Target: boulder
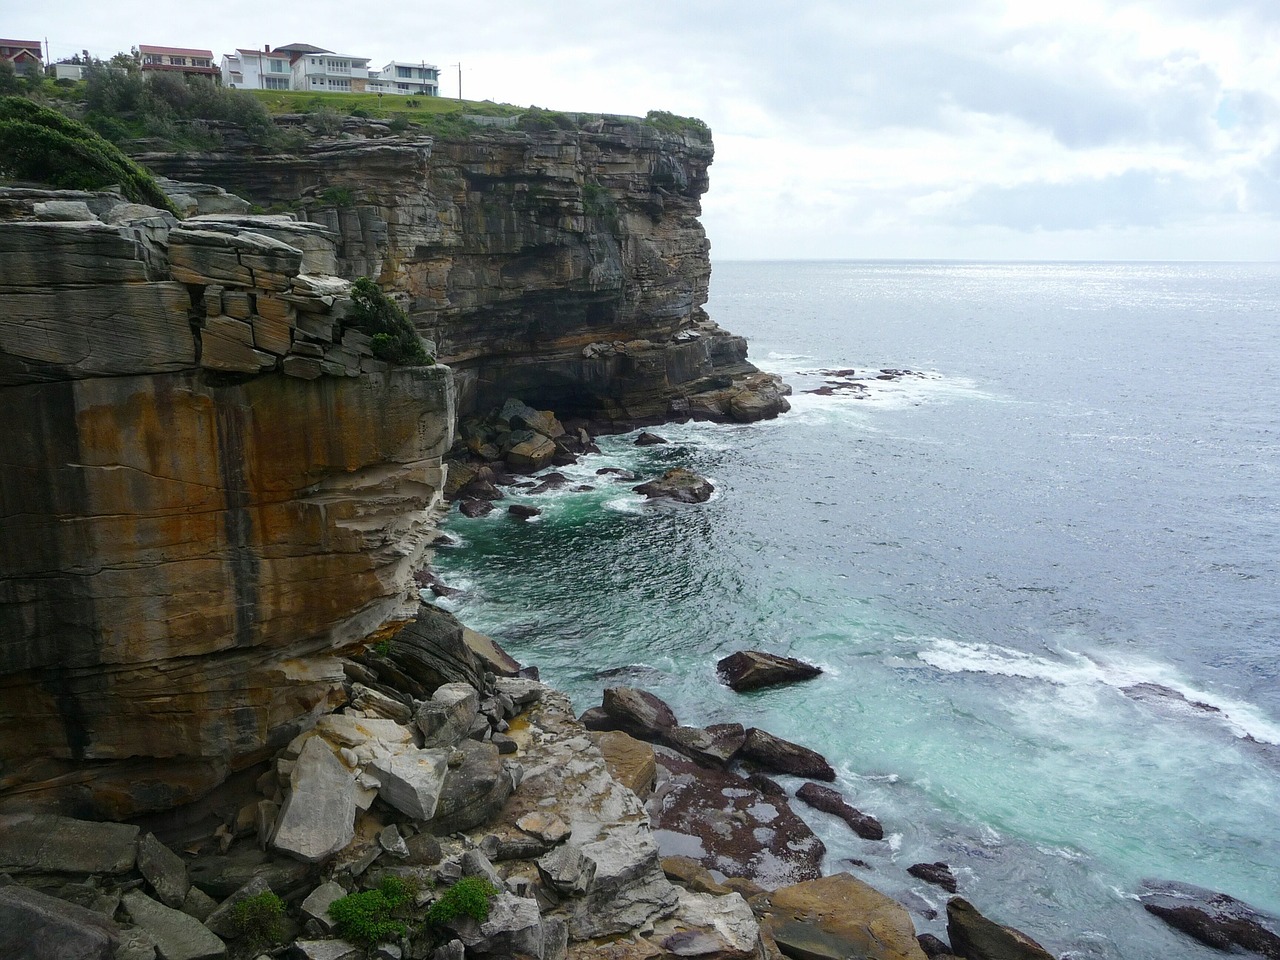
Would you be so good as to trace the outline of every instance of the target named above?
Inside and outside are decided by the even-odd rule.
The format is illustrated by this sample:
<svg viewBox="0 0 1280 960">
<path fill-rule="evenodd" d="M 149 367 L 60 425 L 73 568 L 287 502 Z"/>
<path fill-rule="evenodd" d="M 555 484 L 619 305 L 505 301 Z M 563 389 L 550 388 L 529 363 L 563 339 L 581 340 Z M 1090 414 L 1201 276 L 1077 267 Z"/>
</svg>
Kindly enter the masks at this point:
<svg viewBox="0 0 1280 960">
<path fill-rule="evenodd" d="M 717 662 L 717 672 L 720 680 L 738 693 L 780 684 L 810 679 L 823 673 L 820 668 L 794 658 L 784 657 L 760 651 L 749 650 L 737 652 Z"/>
<path fill-rule="evenodd" d="M 812 807 L 843 819 L 862 839 L 881 840 L 885 837 L 883 827 L 877 819 L 850 806 L 836 790 L 813 783 L 806 783 L 796 793 L 797 798 Z M 949 892 L 955 892 L 954 879 Z"/>
<path fill-rule="evenodd" d="M 679 752 L 705 766 L 726 766 L 737 753 L 745 739 L 745 732 L 740 724 L 721 724 L 715 730 L 681 726 L 664 729 L 657 738 L 658 742 Z"/>
<path fill-rule="evenodd" d="M 941 887 L 950 893 L 957 893 L 957 882 L 948 865 L 944 862 L 935 862 L 933 863 L 917 863 L 907 868 L 909 874 L 930 883 Z"/>
<path fill-rule="evenodd" d="M 659 778 L 657 787 L 646 805 L 663 856 L 686 856 L 723 875 L 754 879 L 769 887 L 819 877 L 825 846 L 802 819 L 792 811 L 785 798 L 765 798 L 743 778 L 728 771 L 704 768 L 679 755 L 658 751 Z"/>
<path fill-rule="evenodd" d="M 365 949 L 341 939 L 324 939 L 322 940 L 298 940 L 293 945 L 296 955 L 305 960 L 365 960 L 367 953 Z"/>
<path fill-rule="evenodd" d="M 566 430 L 551 411 L 538 411 L 517 399 L 511 398 L 506 401 L 498 415 L 499 420 L 514 430 L 529 430 L 553 440 L 564 435 Z"/>
<path fill-rule="evenodd" d="M 531 473 L 538 471 L 551 464 L 557 453 L 557 448 L 553 441 L 539 434 L 534 434 L 531 438 L 512 446 L 505 456 L 506 463 L 513 471 Z"/>
<path fill-rule="evenodd" d="M 653 748 L 649 744 L 634 738 L 622 731 L 601 731 L 593 733 L 591 738 L 602 754 L 612 776 L 642 799 L 647 798 L 652 792 L 656 781 L 657 771 Z"/>
<path fill-rule="evenodd" d="M 664 473 L 661 477 L 636 486 L 632 489 L 650 499 L 667 499 L 684 503 L 700 503 L 709 500 L 715 488 L 704 478 L 686 468 L 675 468 Z"/>
<path fill-rule="evenodd" d="M 481 924 L 469 917 L 460 917 L 450 925 L 465 946 L 467 955 L 481 958 L 542 957 L 544 953 L 544 929 L 537 902 L 502 892 L 491 901 L 488 918 Z"/>
<path fill-rule="evenodd" d="M 152 937 L 160 960 L 221 960 L 227 953 L 226 944 L 195 918 L 158 903 L 139 891 L 133 890 L 122 896 L 122 905 L 134 923 L 145 930 Z"/>
<path fill-rule="evenodd" d="M 929 960 L 953 960 L 953 955 L 950 946 L 939 938 L 931 934 L 921 934 L 916 939 Z"/>
<path fill-rule="evenodd" d="M 1159 883 L 1147 881 L 1140 901 L 1146 910 L 1180 931 L 1209 946 L 1222 951 L 1247 950 L 1272 960 L 1280 959 L 1280 918 L 1266 914 L 1228 895 L 1181 883 Z"/>
<path fill-rule="evenodd" d="M 541 510 L 527 505 L 519 504 L 514 504 L 508 507 L 508 514 L 518 519 L 527 520 L 541 515 Z"/>
<path fill-rule="evenodd" d="M 969 960 L 1054 960 L 1053 955 L 1027 935 L 1011 927 L 1001 925 L 982 915 L 971 903 L 960 897 L 953 897 L 947 903 L 947 932 L 954 953 Z"/>
<path fill-rule="evenodd" d="M 545 884 L 562 896 L 580 896 L 587 893 L 594 882 L 596 866 L 594 861 L 584 856 L 581 847 L 571 842 L 559 845 L 536 861 L 539 874 Z"/>
<path fill-rule="evenodd" d="M 453 615 L 439 608 L 424 603 L 419 605 L 415 619 L 395 634 L 391 647 L 391 660 L 411 678 L 432 690 L 446 683 L 461 682 L 478 689 L 482 686 L 482 667 L 463 639 L 463 626 Z"/>
<path fill-rule="evenodd" d="M 792 957 L 829 958 L 859 957 L 868 960 L 925 960 L 909 915 L 900 904 L 845 872 L 777 889 L 769 897 L 764 922 L 784 954 Z"/>
<path fill-rule="evenodd" d="M 413 749 L 390 757 L 376 758 L 369 764 L 369 769 L 380 782 L 378 796 L 386 803 L 407 816 L 420 820 L 429 820 L 435 815 L 447 774 L 448 751 L 443 749 Z"/>
<path fill-rule="evenodd" d="M 742 760 L 750 762 L 768 771 L 826 781 L 834 781 L 835 772 L 826 759 L 816 752 L 807 748 L 753 727 L 747 731 L 745 740 L 739 755 Z"/>
<path fill-rule="evenodd" d="M 680 890 L 677 911 L 673 917 L 659 925 L 651 939 L 669 956 L 703 958 L 707 960 L 753 960 L 759 956 L 760 929 L 752 911 L 739 894 L 717 895 Z"/>
<path fill-rule="evenodd" d="M 465 516 L 473 519 L 485 516 L 493 511 L 494 508 L 492 503 L 486 500 L 468 498 L 459 501 L 459 511 Z"/>
<path fill-rule="evenodd" d="M 479 660 L 484 668 L 501 678 L 516 676 L 520 670 L 520 664 L 502 649 L 498 643 L 488 636 L 463 626 L 463 642 Z"/>
<path fill-rule="evenodd" d="M 262 878 L 279 896 L 288 897 L 301 893 L 314 887 L 314 867 L 310 864 L 289 858 L 271 855 L 254 845 L 235 844 L 225 854 L 216 850 L 196 857 L 187 866 L 194 890 L 198 889 L 219 900 L 225 899 L 255 879 Z"/>
<path fill-rule="evenodd" d="M 132 870 L 136 864 L 138 827 L 125 824 L 90 822 L 55 815 L 12 814 L 0 816 L 0 873 L 55 873 L 120 874 Z"/>
<path fill-rule="evenodd" d="M 304 744 L 290 777 L 290 789 L 280 813 L 270 847 L 309 864 L 323 861 L 343 848 L 353 839 L 356 810 L 356 778 L 321 737 L 310 737 Z"/>
<path fill-rule="evenodd" d="M 645 431 L 640 433 L 634 442 L 635 446 L 649 446 L 663 444 L 667 444 L 669 441 L 662 437 L 653 433 Z"/>
<path fill-rule="evenodd" d="M 110 918 L 102 914 L 18 885 L 0 888 L 0 955 L 9 960 L 111 960 L 120 936 L 119 928 Z"/>
<path fill-rule="evenodd" d="M 318 887 L 309 894 L 301 904 L 301 911 L 304 918 L 314 921 L 327 931 L 332 929 L 333 922 L 328 913 L 329 905 L 347 895 L 348 891 L 334 881 L 328 881 Z"/>
<path fill-rule="evenodd" d="M 236 938 L 240 931 L 236 918 L 238 904 L 271 891 L 267 881 L 261 877 L 256 877 L 226 898 L 204 921 L 205 926 L 212 932 L 224 940 Z"/>
<path fill-rule="evenodd" d="M 718 882 L 709 871 L 693 858 L 681 856 L 665 856 L 660 860 L 664 874 L 668 879 L 686 889 L 696 892 L 723 895 L 733 892 L 726 886 Z"/>
<path fill-rule="evenodd" d="M 151 834 L 146 834 L 138 844 L 138 868 L 157 896 L 165 905 L 178 909 L 182 908 L 190 888 L 185 862 Z"/>
<path fill-rule="evenodd" d="M 677 726 L 676 716 L 665 702 L 647 691 L 625 687 L 609 687 L 604 690 L 602 707 L 618 728 L 641 739 L 652 741 L 659 738 L 664 733 Z"/>
<path fill-rule="evenodd" d="M 504 767 L 497 748 L 490 743 L 464 740 L 456 747 L 462 758 L 459 766 L 448 769 L 433 819 L 427 825 L 427 829 L 439 836 L 467 830 L 488 822 L 498 813 L 514 788 L 511 776 Z"/>
<path fill-rule="evenodd" d="M 461 682 L 444 683 L 434 691 L 430 700 L 423 702 L 415 715 L 415 724 L 422 733 L 424 747 L 450 747 L 465 736 L 479 710 L 480 700 L 476 688 L 469 683 Z"/>
</svg>

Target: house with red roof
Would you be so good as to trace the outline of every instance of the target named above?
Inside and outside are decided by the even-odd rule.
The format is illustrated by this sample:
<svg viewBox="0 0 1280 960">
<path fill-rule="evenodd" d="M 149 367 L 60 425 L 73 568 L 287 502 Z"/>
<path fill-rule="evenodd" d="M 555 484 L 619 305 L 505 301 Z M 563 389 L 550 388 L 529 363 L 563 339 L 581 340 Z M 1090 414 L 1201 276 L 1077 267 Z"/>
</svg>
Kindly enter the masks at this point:
<svg viewBox="0 0 1280 960">
<path fill-rule="evenodd" d="M 0 61 L 12 63 L 16 73 L 32 76 L 42 76 L 43 68 L 42 45 L 40 41 L 26 40 L 0 39 Z"/>
<path fill-rule="evenodd" d="M 219 67 L 214 64 L 212 51 L 207 49 L 184 48 L 146 45 L 139 45 L 138 49 L 141 56 L 141 68 L 144 73 L 172 72 L 190 76 L 203 76 L 219 79 L 221 75 Z"/>
</svg>

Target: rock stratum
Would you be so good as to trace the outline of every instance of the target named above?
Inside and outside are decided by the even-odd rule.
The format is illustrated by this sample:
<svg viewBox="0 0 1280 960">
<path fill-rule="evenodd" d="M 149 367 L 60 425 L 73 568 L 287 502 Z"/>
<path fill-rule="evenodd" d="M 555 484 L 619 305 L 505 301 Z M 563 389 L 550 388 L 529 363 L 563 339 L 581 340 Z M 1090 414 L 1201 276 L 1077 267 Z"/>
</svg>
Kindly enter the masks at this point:
<svg viewBox="0 0 1280 960">
<path fill-rule="evenodd" d="M 630 424 L 685 417 L 749 422 L 788 410 L 785 385 L 746 361 L 746 341 L 719 328 L 704 312 L 710 275 L 709 242 L 698 218 L 714 147 L 705 136 L 673 134 L 624 118 L 599 118 L 578 127 L 535 132 L 490 127 L 448 137 L 388 136 L 387 128 L 348 122 L 352 131 L 340 138 L 315 138 L 291 154 L 267 153 L 246 143 L 214 154 L 140 154 L 142 163 L 178 180 L 214 183 L 264 208 L 289 207 L 301 218 L 327 227 L 337 239 L 336 273 L 348 277 L 367 275 L 398 294 L 418 330 L 437 345 L 439 359 L 455 368 L 461 412 L 486 411 L 514 395 L 557 414 Z"/>
<path fill-rule="evenodd" d="M 341 700 L 343 673 L 336 654 L 411 616 L 412 575 L 420 565 L 443 482 L 442 457 L 454 439 L 455 395 L 451 371 L 441 366 L 393 368 L 371 356 L 368 337 L 348 325 L 347 281 L 304 271 L 335 262 L 325 230 L 278 217 L 240 223 L 173 216 L 102 194 L 6 189 L 0 200 L 0 426 L 6 449 L 0 478 L 0 812 L 41 810 L 110 820 L 172 807 L 205 794 L 234 771 L 265 758 Z"/>
</svg>

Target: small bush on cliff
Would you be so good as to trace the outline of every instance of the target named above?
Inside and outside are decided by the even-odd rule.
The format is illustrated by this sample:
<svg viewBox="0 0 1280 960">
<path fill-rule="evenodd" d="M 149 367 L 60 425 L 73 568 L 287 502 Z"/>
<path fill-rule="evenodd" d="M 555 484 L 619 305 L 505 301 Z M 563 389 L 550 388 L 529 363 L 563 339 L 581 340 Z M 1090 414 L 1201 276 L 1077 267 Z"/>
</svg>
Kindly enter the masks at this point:
<svg viewBox="0 0 1280 960">
<path fill-rule="evenodd" d="M 481 924 L 488 918 L 491 898 L 499 892 L 491 883 L 482 877 L 473 876 L 460 879 L 429 907 L 426 916 L 427 923 L 432 926 L 442 926 L 461 916 L 467 916 Z"/>
<path fill-rule="evenodd" d="M 408 927 L 401 916 L 412 903 L 415 889 L 404 879 L 394 876 L 386 876 L 377 889 L 350 894 L 335 901 L 329 906 L 328 911 L 338 933 L 342 938 L 369 948 L 405 935 Z"/>
<path fill-rule="evenodd" d="M 692 137 L 696 139 L 711 140 L 711 130 L 705 122 L 697 118 L 680 116 L 666 111 L 648 111 L 644 121 L 661 132 Z"/>
<path fill-rule="evenodd" d="M 235 937 L 251 950 L 257 951 L 274 945 L 284 938 L 284 902 L 270 890 L 241 901 L 232 910 L 232 924 L 235 930 Z"/>
<path fill-rule="evenodd" d="M 127 199 L 177 212 L 149 173 L 83 124 L 20 97 L 0 97 L 0 179 L 28 180 L 63 189 L 94 190 L 117 184 Z"/>
<path fill-rule="evenodd" d="M 352 315 L 353 326 L 371 337 L 371 347 L 376 357 L 389 362 L 406 365 L 420 365 L 433 363 L 433 359 L 427 355 L 422 342 L 402 309 L 388 298 L 372 280 L 364 276 L 354 282 L 351 293 L 354 304 Z"/>
<path fill-rule="evenodd" d="M 576 129 L 576 125 L 572 119 L 561 112 L 543 109 L 536 106 L 532 106 L 520 116 L 516 123 L 516 128 L 529 132 L 544 132 L 558 129 L 563 130 L 571 130 Z"/>
<path fill-rule="evenodd" d="M 324 205 L 341 208 L 350 207 L 354 202 L 354 198 L 349 188 L 343 187 L 329 187 L 320 192 L 319 198 Z"/>
</svg>

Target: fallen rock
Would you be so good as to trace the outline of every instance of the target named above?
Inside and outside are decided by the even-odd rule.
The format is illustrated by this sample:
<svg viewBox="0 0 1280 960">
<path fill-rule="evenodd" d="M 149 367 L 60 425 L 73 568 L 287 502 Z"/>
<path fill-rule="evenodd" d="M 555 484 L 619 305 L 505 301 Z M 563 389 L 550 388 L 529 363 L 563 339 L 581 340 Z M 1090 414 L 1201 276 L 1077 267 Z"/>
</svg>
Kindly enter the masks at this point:
<svg viewBox="0 0 1280 960">
<path fill-rule="evenodd" d="M 797 798 L 814 808 L 841 818 L 863 839 L 880 840 L 884 838 L 884 829 L 877 819 L 850 806 L 837 791 L 814 783 L 806 783 L 796 793 Z M 955 892 L 954 878 L 949 892 Z M 917 868 L 928 865 L 916 864 Z M 908 872 L 914 872 L 914 867 Z"/>
<path fill-rule="evenodd" d="M 554 442 L 541 434 L 534 434 L 531 438 L 513 446 L 506 454 L 506 463 L 515 472 L 534 473 L 551 464 L 557 453 L 557 448 Z"/>
<path fill-rule="evenodd" d="M 632 489 L 650 499 L 667 499 L 684 503 L 701 503 L 709 500 L 715 489 L 709 481 L 692 471 L 685 468 L 675 468 L 664 473 L 661 477 L 636 486 Z"/>
<path fill-rule="evenodd" d="M 0 816 L 0 873 L 53 873 L 120 874 L 132 870 L 136 864 L 138 827 L 126 824 L 90 822 L 54 815 L 10 814 Z"/>
<path fill-rule="evenodd" d="M 108 917 L 94 911 L 19 885 L 11 885 L 0 889 L 0 955 L 9 960 L 111 960 L 120 937 L 119 927 Z"/>
<path fill-rule="evenodd" d="M 514 504 L 508 507 L 508 514 L 518 519 L 525 520 L 534 518 L 541 515 L 541 510 L 527 505 L 519 504 Z"/>
<path fill-rule="evenodd" d="M 753 727 L 747 730 L 745 741 L 739 754 L 740 758 L 771 772 L 780 773 L 826 781 L 834 781 L 835 772 L 826 759 L 813 750 L 778 737 L 758 728 Z"/>
<path fill-rule="evenodd" d="M 428 747 L 448 747 L 456 743 L 464 737 L 479 712 L 480 700 L 476 688 L 469 683 L 461 682 L 444 683 L 434 691 L 430 700 L 423 702 L 415 714 L 414 721 L 423 736 L 423 746 Z"/>
<path fill-rule="evenodd" d="M 348 844 L 353 839 L 356 810 L 356 793 L 355 776 L 338 758 L 321 737 L 310 737 L 304 744 L 290 777 L 290 790 L 279 816 L 275 833 L 270 844 L 274 849 L 305 862 L 314 863 L 327 859 Z"/>
<path fill-rule="evenodd" d="M 936 862 L 934 863 L 918 863 L 908 867 L 908 873 L 927 882 L 941 887 L 951 893 L 957 893 L 957 882 L 948 865 L 944 862 Z"/>
<path fill-rule="evenodd" d="M 745 741 L 745 731 L 740 724 L 721 724 L 711 728 L 699 728 L 678 726 L 664 730 L 656 738 L 658 742 L 679 752 L 705 766 L 724 767 L 735 757 Z"/>
<path fill-rule="evenodd" d="M 491 901 L 488 916 L 484 922 L 478 924 L 473 918 L 462 916 L 449 925 L 467 949 L 467 955 L 479 957 L 542 957 L 544 953 L 544 929 L 537 902 L 502 892 Z"/>
<path fill-rule="evenodd" d="M 716 895 L 680 890 L 676 914 L 659 925 L 651 938 L 668 956 L 705 958 L 709 960 L 748 960 L 759 956 L 758 950 L 760 935 L 759 925 L 746 901 L 739 894 Z"/>
<path fill-rule="evenodd" d="M 1147 881 L 1140 901 L 1146 910 L 1180 931 L 1209 946 L 1222 951 L 1247 950 L 1271 960 L 1280 960 L 1280 918 L 1266 914 L 1228 895 L 1181 883 L 1158 883 Z"/>
<path fill-rule="evenodd" d="M 448 770 L 433 818 L 425 827 L 437 836 L 468 830 L 490 821 L 496 815 L 512 792 L 514 785 L 503 764 L 497 748 L 493 745 L 468 739 L 461 741 L 455 751 L 461 754 L 461 764 Z"/>
<path fill-rule="evenodd" d="M 429 820 L 435 815 L 446 778 L 449 752 L 442 749 L 414 749 L 390 757 L 374 759 L 368 766 L 380 783 L 378 794 L 383 801 L 402 813 L 417 820 Z"/>
<path fill-rule="evenodd" d="M 333 922 L 328 913 L 329 906 L 337 900 L 347 895 L 348 891 L 334 881 L 328 881 L 315 889 L 301 904 L 301 910 L 303 917 L 316 922 L 326 931 L 331 930 L 333 926 Z"/>
<path fill-rule="evenodd" d="M 717 662 L 717 672 L 720 680 L 738 693 L 780 684 L 810 679 L 823 673 L 820 668 L 794 658 L 784 657 L 760 651 L 749 650 L 737 652 Z"/>
<path fill-rule="evenodd" d="M 627 687 L 609 687 L 604 690 L 602 708 L 614 722 L 617 728 L 638 738 L 651 741 L 677 726 L 676 716 L 666 703 L 654 695 L 645 691 Z"/>
<path fill-rule="evenodd" d="M 256 877 L 227 898 L 205 919 L 204 926 L 222 939 L 234 939 L 240 932 L 236 919 L 237 905 L 245 901 L 271 891 L 270 886 L 264 878 Z"/>
<path fill-rule="evenodd" d="M 154 942 L 161 960 L 221 960 L 227 953 L 225 943 L 195 918 L 158 903 L 135 889 L 123 895 L 121 903 L 133 922 L 146 930 Z"/>
<path fill-rule="evenodd" d="M 845 872 L 777 889 L 769 896 L 762 926 L 767 927 L 784 954 L 791 957 L 818 958 L 858 957 L 867 960 L 926 960 L 909 915 L 900 904 Z"/>
<path fill-rule="evenodd" d="M 485 516 L 492 512 L 494 508 L 491 502 L 485 500 L 470 498 L 459 500 L 459 511 L 465 516 L 473 519 Z"/>
<path fill-rule="evenodd" d="M 303 960 L 364 960 L 367 952 L 362 948 L 341 939 L 326 939 L 322 940 L 297 940 L 292 947 Z"/>
<path fill-rule="evenodd" d="M 953 956 L 950 946 L 939 938 L 931 934 L 921 934 L 916 939 L 929 960 L 952 960 Z"/>
<path fill-rule="evenodd" d="M 221 901 L 257 878 L 265 880 L 274 892 L 283 897 L 290 897 L 312 888 L 314 868 L 311 864 L 294 859 L 270 855 L 255 845 L 235 844 L 226 854 L 216 851 L 195 857 L 188 865 L 188 873 L 193 885 L 193 892 L 196 888 Z"/>
<path fill-rule="evenodd" d="M 185 862 L 148 832 L 138 844 L 137 864 L 139 871 L 150 885 L 157 896 L 165 905 L 178 909 L 182 908 L 190 888 Z"/>
<path fill-rule="evenodd" d="M 683 856 L 667 856 L 660 859 L 664 875 L 670 880 L 690 891 L 722 895 L 733 892 L 730 888 L 716 881 L 712 874 L 695 859 Z"/>
<path fill-rule="evenodd" d="M 391 659 L 404 673 L 430 690 L 450 682 L 464 682 L 479 690 L 482 685 L 482 671 L 480 662 L 465 643 L 462 624 L 451 614 L 437 607 L 424 603 L 419 605 L 415 619 L 395 634 L 391 647 Z"/>
<path fill-rule="evenodd" d="M 521 669 L 521 665 L 501 648 L 499 644 L 490 637 L 463 626 L 463 641 L 485 668 L 500 678 L 515 677 Z"/>
<path fill-rule="evenodd" d="M 960 897 L 952 897 L 947 904 L 947 932 L 954 953 L 969 960 L 1054 960 L 1053 955 L 1027 935 L 1011 927 L 1000 925 L 981 914 L 971 903 Z"/>
<path fill-rule="evenodd" d="M 703 767 L 685 758 L 663 750 L 658 751 L 659 782 L 646 806 L 663 856 L 686 856 L 723 875 L 748 878 L 771 887 L 820 877 L 824 844 L 782 798 L 765 798 L 742 777 L 727 771 Z"/>
</svg>

